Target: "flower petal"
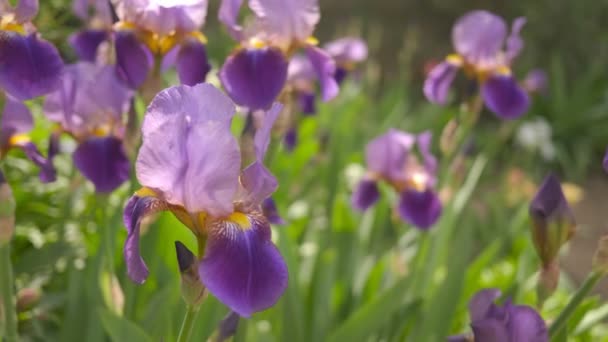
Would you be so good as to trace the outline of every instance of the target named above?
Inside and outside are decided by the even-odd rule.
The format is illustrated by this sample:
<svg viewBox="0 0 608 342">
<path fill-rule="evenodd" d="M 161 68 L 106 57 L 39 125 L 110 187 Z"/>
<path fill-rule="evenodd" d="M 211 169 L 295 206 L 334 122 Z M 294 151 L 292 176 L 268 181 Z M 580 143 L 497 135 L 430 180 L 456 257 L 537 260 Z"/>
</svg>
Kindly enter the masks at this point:
<svg viewBox="0 0 608 342">
<path fill-rule="evenodd" d="M 107 31 L 101 30 L 90 29 L 74 33 L 69 38 L 69 43 L 75 51 L 77 56 L 81 60 L 86 61 L 95 62 L 97 58 L 97 51 L 100 44 L 109 39 L 109 35 Z"/>
<path fill-rule="evenodd" d="M 43 157 L 36 146 L 32 142 L 28 142 L 19 146 L 25 153 L 28 159 L 38 166 L 40 170 L 39 178 L 42 183 L 48 183 L 56 181 L 56 171 L 53 165 L 51 160 Z"/>
<path fill-rule="evenodd" d="M 510 341 L 549 342 L 549 337 L 545 321 L 542 318 L 532 307 L 518 305 L 516 306 L 512 306 L 509 312 L 509 321 L 507 327 L 509 331 Z"/>
<path fill-rule="evenodd" d="M 404 220 L 418 228 L 423 229 L 427 229 L 434 225 L 442 213 L 442 204 L 436 193 L 430 189 L 422 192 L 408 189 L 401 193 L 399 204 L 399 214 Z"/>
<path fill-rule="evenodd" d="M 298 142 L 298 132 L 296 127 L 292 127 L 288 129 L 283 138 L 283 143 L 284 147 L 288 152 L 292 152 L 296 146 Z"/>
<path fill-rule="evenodd" d="M 249 0 L 249 6 L 258 19 L 265 33 L 271 37 L 273 42 L 277 42 L 281 46 L 288 45 L 294 41 L 299 42 L 305 42 L 313 33 L 314 29 L 320 18 L 320 14 L 318 0 Z"/>
<path fill-rule="evenodd" d="M 240 41 L 242 40 L 242 27 L 238 23 L 238 17 L 240 9 L 242 5 L 243 0 L 222 0 L 219 11 L 218 16 L 219 20 L 227 27 L 228 31 L 235 40 Z"/>
<path fill-rule="evenodd" d="M 53 91 L 59 84 L 63 66 L 63 62 L 57 50 L 51 43 L 38 38 L 37 34 L 33 33 L 27 36 L 22 36 L 16 33 L 7 31 L 0 31 L 0 86 L 9 94 L 19 100 L 27 100 Z"/>
<path fill-rule="evenodd" d="M 503 342 L 520 341 L 518 340 L 510 340 L 508 331 L 503 321 L 491 318 L 488 318 L 471 323 L 471 326 L 474 333 L 474 341 L 480 341 Z"/>
<path fill-rule="evenodd" d="M 435 175 L 437 168 L 437 161 L 431 150 L 432 136 L 432 131 L 425 131 L 417 136 L 417 141 L 418 149 L 423 159 L 426 172 L 430 175 Z"/>
<path fill-rule="evenodd" d="M 208 61 L 205 45 L 196 39 L 188 39 L 181 47 L 177 56 L 176 62 L 176 66 L 179 78 L 182 84 L 193 86 L 193 85 L 204 82 L 207 74 L 210 70 L 211 66 Z"/>
<path fill-rule="evenodd" d="M 224 87 L 231 98 L 239 105 L 247 107 L 252 110 L 262 109 L 266 109 L 270 107 L 284 87 L 287 75 L 287 62 L 281 51 L 275 48 L 266 47 L 259 49 L 242 49 L 228 58 L 220 71 L 219 76 Z"/>
<path fill-rule="evenodd" d="M 329 101 L 337 96 L 339 92 L 339 87 L 334 77 L 336 70 L 336 64 L 329 54 L 316 46 L 307 46 L 306 51 L 307 56 L 310 61 L 319 81 L 321 96 L 323 101 Z"/>
<path fill-rule="evenodd" d="M 452 42 L 456 51 L 466 59 L 469 63 L 476 64 L 494 60 L 501 50 L 507 33 L 507 28 L 503 19 L 490 12 L 483 10 L 476 10 L 466 14 L 459 19 L 455 24 L 452 31 Z"/>
<path fill-rule="evenodd" d="M 19 0 L 18 4 L 16 5 L 14 13 L 15 15 L 15 20 L 20 23 L 24 23 L 29 22 L 37 15 L 39 8 L 39 0 Z"/>
<path fill-rule="evenodd" d="M 262 210 L 264 215 L 269 222 L 269 223 L 277 225 L 283 225 L 287 223 L 280 215 L 276 206 L 276 204 L 272 197 L 267 197 L 262 203 Z"/>
<path fill-rule="evenodd" d="M 539 93 L 544 94 L 547 92 L 548 84 L 547 76 L 546 72 L 541 69 L 533 69 L 528 73 L 523 81 L 523 87 L 527 92 L 532 93 Z"/>
<path fill-rule="evenodd" d="M 108 193 L 113 191 L 130 178 L 129 177 L 130 164 L 123 147 L 121 140 L 114 137 L 94 137 L 88 139 L 80 144 L 73 155 L 74 163 L 81 173 L 95 185 L 96 192 L 101 193 Z"/>
<path fill-rule="evenodd" d="M 286 288 L 288 279 L 287 267 L 280 253 L 270 239 L 271 232 L 270 227 L 265 218 L 255 215 L 247 215 L 249 227 L 242 227 L 235 223 L 218 221 L 214 223 L 210 230 L 204 257 L 199 267 L 200 277 L 211 293 L 230 308 L 241 316 L 248 317 L 255 312 L 264 310 L 274 305 L 280 297 Z"/>
<path fill-rule="evenodd" d="M 524 46 L 524 43 L 520 35 L 521 30 L 526 23 L 526 19 L 524 17 L 520 17 L 515 19 L 512 25 L 511 32 L 506 41 L 506 55 L 509 62 L 519 55 Z"/>
<path fill-rule="evenodd" d="M 563 192 L 559 179 L 553 174 L 549 174 L 542 183 L 530 205 L 530 215 L 536 220 L 552 220 L 567 217 L 574 221 L 574 217 Z"/>
<path fill-rule="evenodd" d="M 115 38 L 116 62 L 118 73 L 131 88 L 135 89 L 141 86 L 147 78 L 149 73 L 152 69 L 154 63 L 152 53 L 145 45 L 140 43 L 133 32 L 127 31 L 119 31 L 115 33 Z"/>
<path fill-rule="evenodd" d="M 435 66 L 429 73 L 424 83 L 423 90 L 425 96 L 429 102 L 443 105 L 446 104 L 449 91 L 451 85 L 456 76 L 458 69 L 458 67 L 447 61 L 443 61 Z"/>
<path fill-rule="evenodd" d="M 491 77 L 482 84 L 481 91 L 482 96 L 487 107 L 500 118 L 505 119 L 515 119 L 521 116 L 528 110 L 530 102 L 528 94 L 519 86 L 514 78 L 510 76 L 505 76 L 497 75 Z"/>
<path fill-rule="evenodd" d="M 415 136 L 391 128 L 388 132 L 370 141 L 366 147 L 366 163 L 369 170 L 378 174 L 391 180 L 398 180 L 404 178 L 403 169 L 409 153 L 416 140 Z"/>
<path fill-rule="evenodd" d="M 167 35 L 174 31 L 181 32 L 191 32 L 199 29 L 204 24 L 207 12 L 208 0 L 113 0 L 117 14 L 121 21 L 131 22 L 139 27 L 160 35 Z"/>
<path fill-rule="evenodd" d="M 377 181 L 370 179 L 363 179 L 357 186 L 356 190 L 353 193 L 351 199 L 351 203 L 354 208 L 360 211 L 364 211 L 373 205 L 378 201 L 380 194 L 377 185 Z"/>
<path fill-rule="evenodd" d="M 361 38 L 351 37 L 340 38 L 326 44 L 323 49 L 335 60 L 338 65 L 342 65 L 361 62 L 367 59 L 368 53 L 367 44 Z"/>
<path fill-rule="evenodd" d="M 4 144 L 13 134 L 24 133 L 29 132 L 33 127 L 33 117 L 27 106 L 26 106 L 21 102 L 10 97 L 6 97 L 0 124 L 0 146 Z"/>
<path fill-rule="evenodd" d="M 470 318 L 473 322 L 484 319 L 489 314 L 490 308 L 494 305 L 494 301 L 501 296 L 501 291 L 498 289 L 489 288 L 491 289 L 484 289 L 479 291 L 473 296 L 469 302 L 468 306 Z"/>
<path fill-rule="evenodd" d="M 302 92 L 298 94 L 298 102 L 300 110 L 303 114 L 307 115 L 311 115 L 316 113 L 316 97 L 315 93 L 311 92 Z"/>
</svg>

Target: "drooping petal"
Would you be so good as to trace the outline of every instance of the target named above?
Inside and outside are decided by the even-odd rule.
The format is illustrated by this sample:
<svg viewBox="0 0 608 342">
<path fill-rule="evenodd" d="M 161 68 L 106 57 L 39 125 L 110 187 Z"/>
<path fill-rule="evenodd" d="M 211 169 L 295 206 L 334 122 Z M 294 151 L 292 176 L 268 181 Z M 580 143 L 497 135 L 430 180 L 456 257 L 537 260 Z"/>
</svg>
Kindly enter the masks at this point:
<svg viewBox="0 0 608 342">
<path fill-rule="evenodd" d="M 130 163 L 126 155 L 121 141 L 114 137 L 92 137 L 80 144 L 73 155 L 74 164 L 86 178 L 90 180 L 95 186 L 97 193 L 107 193 L 111 192 L 117 188 L 129 178 Z"/>
<path fill-rule="evenodd" d="M 287 285 L 288 277 L 287 267 L 280 253 L 270 239 L 270 227 L 265 218 L 258 215 L 247 215 L 247 226 L 243 227 L 236 223 L 221 221 L 214 222 L 210 228 L 209 235 L 204 257 L 199 267 L 199 272 L 202 280 L 212 294 L 234 311 L 245 318 L 256 312 L 264 310 L 274 305 L 283 293 Z"/>
<path fill-rule="evenodd" d="M 127 31 L 117 31 L 115 35 L 116 65 L 119 74 L 129 86 L 133 89 L 139 88 L 147 78 L 149 73 L 152 69 L 153 63 L 153 57 L 151 52 L 145 45 L 140 43 L 133 32 Z"/>
<path fill-rule="evenodd" d="M 354 208 L 360 211 L 364 211 L 373 205 L 378 201 L 380 195 L 376 181 L 372 179 L 363 179 L 357 186 L 351 197 L 351 203 Z"/>
<path fill-rule="evenodd" d="M 16 33 L 7 31 L 0 31 L 0 86 L 9 94 L 19 100 L 27 100 L 53 91 L 59 84 L 63 66 L 63 62 L 57 50 L 51 43 L 38 38 L 37 34 L 33 33 L 27 36 L 22 36 Z"/>
<path fill-rule="evenodd" d="M 287 75 L 287 62 L 281 51 L 275 48 L 266 47 L 259 49 L 241 49 L 235 54 L 229 57 L 220 71 L 219 77 L 226 91 L 236 104 L 247 107 L 252 110 L 263 109 L 269 108 L 283 89 Z"/>
<path fill-rule="evenodd" d="M 314 29 L 320 18 L 318 0 L 250 0 L 249 6 L 258 19 L 265 33 L 281 46 L 289 45 L 292 41 L 303 42 L 313 34 Z"/>
<path fill-rule="evenodd" d="M 267 197 L 262 203 L 262 210 L 264 215 L 269 223 L 277 225 L 283 225 L 287 222 L 280 216 L 276 204 L 272 197 Z"/>
<path fill-rule="evenodd" d="M 421 229 L 428 229 L 434 225 L 442 213 L 442 204 L 437 194 L 430 189 L 422 192 L 411 189 L 408 189 L 401 193 L 399 204 L 399 214 L 405 221 Z"/>
<path fill-rule="evenodd" d="M 345 37 L 328 43 L 324 46 L 324 50 L 335 60 L 338 65 L 342 65 L 361 62 L 368 58 L 368 52 L 367 44 L 361 38 L 351 37 Z"/>
<path fill-rule="evenodd" d="M 307 46 L 306 51 L 307 56 L 310 61 L 319 81 L 321 95 L 322 101 L 329 101 L 338 95 L 339 91 L 339 87 L 334 77 L 336 66 L 335 62 L 331 57 L 331 56 L 321 49 L 315 46 Z"/>
<path fill-rule="evenodd" d="M 519 55 L 524 46 L 524 42 L 520 35 L 521 30 L 526 23 L 526 19 L 524 17 L 520 17 L 515 19 L 512 25 L 511 32 L 506 41 L 506 52 L 507 60 L 510 62 Z"/>
<path fill-rule="evenodd" d="M 303 114 L 307 115 L 311 115 L 316 113 L 316 95 L 312 92 L 303 92 L 298 94 L 298 102 L 300 110 Z"/>
<path fill-rule="evenodd" d="M 423 90 L 425 96 L 429 102 L 443 105 L 446 104 L 449 91 L 451 85 L 456 76 L 458 69 L 458 67 L 448 61 L 443 61 L 435 66 L 429 73 L 424 83 Z"/>
<path fill-rule="evenodd" d="M 370 141 L 366 147 L 366 160 L 367 168 L 371 171 L 379 174 L 392 180 L 398 180 L 404 178 L 403 169 L 409 153 L 413 146 L 416 140 L 415 136 L 391 128 L 388 132 Z"/>
<path fill-rule="evenodd" d="M 238 23 L 238 17 L 240 9 L 242 5 L 243 0 L 222 0 L 221 3 L 218 15 L 219 20 L 227 27 L 228 31 L 231 35 L 236 41 L 241 41 L 242 37 L 242 27 Z"/>
<path fill-rule="evenodd" d="M 466 14 L 457 21 L 454 26 L 452 32 L 452 42 L 456 51 L 466 59 L 469 63 L 476 64 L 482 64 L 493 61 L 502 49 L 505 38 L 507 34 L 507 28 L 503 19 L 490 12 L 483 10 L 476 10 Z"/>
<path fill-rule="evenodd" d="M 11 135 L 21 133 L 29 132 L 33 127 L 33 117 L 27 106 L 26 106 L 21 102 L 10 97 L 6 97 L 4 105 L 2 119 L 0 123 L 0 145 L 2 145 L 4 141 L 9 139 Z"/>
<path fill-rule="evenodd" d="M 104 30 L 89 29 L 74 33 L 69 38 L 69 43 L 75 51 L 77 56 L 80 60 L 92 62 L 96 62 L 98 49 L 99 45 L 110 38 L 109 33 Z"/>
<path fill-rule="evenodd" d="M 482 96 L 487 107 L 500 118 L 505 119 L 515 119 L 523 115 L 528 109 L 530 104 L 530 100 L 528 95 L 519 85 L 513 77 L 509 76 L 496 75 L 491 77 L 482 84 L 481 91 Z"/>
<path fill-rule="evenodd" d="M 38 166 L 40 170 L 39 177 L 40 181 L 43 183 L 55 182 L 56 178 L 56 171 L 53 165 L 51 160 L 43 157 L 36 146 L 32 142 L 28 142 L 19 146 L 25 153 L 28 159 Z"/>
<path fill-rule="evenodd" d="M 148 276 L 149 272 L 147 267 L 139 252 L 139 247 L 140 227 L 142 219 L 147 215 L 167 209 L 166 203 L 154 197 L 141 197 L 134 195 L 129 200 L 124 208 L 123 217 L 123 221 L 128 233 L 124 246 L 123 252 L 128 274 L 132 281 L 141 284 L 145 281 Z"/>
<path fill-rule="evenodd" d="M 210 70 L 211 66 L 208 61 L 205 45 L 201 42 L 195 39 L 189 39 L 182 44 L 176 59 L 176 66 L 179 78 L 181 83 L 187 85 L 192 86 L 196 84 L 204 82 L 207 74 Z"/>
<path fill-rule="evenodd" d="M 346 78 L 349 73 L 349 71 L 345 68 L 337 66 L 333 76 L 339 87 Z"/>
<path fill-rule="evenodd" d="M 174 31 L 181 32 L 191 32 L 199 29 L 204 24 L 207 12 L 208 0 L 113 0 L 117 14 L 121 21 L 131 22 L 140 28 L 147 30 L 160 35 L 167 35 Z"/>
<path fill-rule="evenodd" d="M 549 342 L 549 338 L 546 324 L 540 315 L 532 307 L 517 305 L 511 307 L 509 311 L 509 321 L 507 325 L 511 341 Z"/>
<path fill-rule="evenodd" d="M 494 301 L 500 297 L 501 291 L 497 289 L 489 288 L 491 289 L 484 289 L 479 291 L 473 296 L 469 302 L 468 307 L 470 318 L 472 322 L 478 321 L 483 319 L 489 314 L 490 308 L 494 305 Z"/>
<path fill-rule="evenodd" d="M 15 20 L 20 23 L 24 23 L 29 22 L 37 15 L 39 8 L 39 0 L 19 0 L 15 8 L 14 15 L 15 13 Z"/>
<path fill-rule="evenodd" d="M 230 122 L 235 110 L 234 106 L 226 96 L 211 85 L 203 83 L 193 87 L 185 86 L 172 87 L 163 91 L 156 96 L 148 108 L 143 125 L 143 142 L 136 163 L 136 171 L 138 179 L 142 185 L 155 189 L 171 204 L 184 206 L 190 212 L 204 211 L 215 216 L 222 216 L 231 213 L 233 208 L 233 199 L 237 189 L 241 161 L 238 143 L 230 131 Z"/>
</svg>

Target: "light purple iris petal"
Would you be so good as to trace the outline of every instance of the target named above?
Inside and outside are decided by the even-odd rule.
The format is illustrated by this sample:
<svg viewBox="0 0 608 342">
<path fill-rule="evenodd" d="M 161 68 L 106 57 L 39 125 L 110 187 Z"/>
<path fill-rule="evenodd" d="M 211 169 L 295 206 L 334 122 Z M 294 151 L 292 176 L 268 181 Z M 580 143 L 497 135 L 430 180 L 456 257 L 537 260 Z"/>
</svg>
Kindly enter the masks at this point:
<svg viewBox="0 0 608 342">
<path fill-rule="evenodd" d="M 498 75 L 491 77 L 482 84 L 481 90 L 481 94 L 487 107 L 500 118 L 509 120 L 518 118 L 524 114 L 528 109 L 530 104 L 530 100 L 528 95 L 519 85 L 513 77 Z"/>
<path fill-rule="evenodd" d="M 151 52 L 145 45 L 140 43 L 133 32 L 127 31 L 119 31 L 115 33 L 115 45 L 117 70 L 126 83 L 133 89 L 140 87 L 147 78 L 153 66 L 153 57 Z"/>
<path fill-rule="evenodd" d="M 187 85 L 192 86 L 196 84 L 204 82 L 207 74 L 210 71 L 211 67 L 208 61 L 205 45 L 199 41 L 194 39 L 190 39 L 183 43 L 176 57 L 176 66 L 179 78 L 181 83 Z"/>
<path fill-rule="evenodd" d="M 293 56 L 289 62 L 288 69 L 288 75 L 287 77 L 289 82 L 294 84 L 297 89 L 299 85 L 303 85 L 307 87 L 313 82 L 316 77 L 316 73 L 312 66 L 310 60 L 304 55 L 300 54 Z"/>
<path fill-rule="evenodd" d="M 540 315 L 535 310 L 530 307 L 516 305 L 518 306 L 512 306 L 509 311 L 509 321 L 507 326 L 510 334 L 510 341 L 548 342 L 549 338 L 546 324 Z"/>
<path fill-rule="evenodd" d="M 125 152 L 121 141 L 114 137 L 94 137 L 88 139 L 80 144 L 73 155 L 74 164 L 86 178 L 90 180 L 95 186 L 96 192 L 101 193 L 108 193 L 113 191 L 130 178 L 129 177 L 130 164 Z"/>
<path fill-rule="evenodd" d="M 367 168 L 371 171 L 377 173 L 391 180 L 399 180 L 404 178 L 404 168 L 408 155 L 416 140 L 415 136 L 391 128 L 387 133 L 374 139 L 367 144 L 365 153 Z"/>
<path fill-rule="evenodd" d="M 400 195 L 399 208 L 400 216 L 407 222 L 421 229 L 427 229 L 434 225 L 440 216 L 442 211 L 442 204 L 436 193 L 430 189 L 422 192 L 414 190 L 407 189 Z"/>
<path fill-rule="evenodd" d="M 220 216 L 230 214 L 233 208 L 232 202 L 237 189 L 240 166 L 240 154 L 237 141 L 230 132 L 230 123 L 235 111 L 234 105 L 223 93 L 209 84 L 202 83 L 193 87 L 183 86 L 168 88 L 157 95 L 148 108 L 143 125 L 143 143 L 136 162 L 136 170 L 138 179 L 142 185 L 160 191 L 165 199 L 172 204 L 183 205 L 190 212 L 205 211 L 214 216 Z"/>
<path fill-rule="evenodd" d="M 524 46 L 524 43 L 520 35 L 521 30 L 526 23 L 526 18 L 520 17 L 515 19 L 512 25 L 511 32 L 506 41 L 506 52 L 507 60 L 510 62 L 519 55 Z"/>
<path fill-rule="evenodd" d="M 450 87 L 457 74 L 458 67 L 447 61 L 443 61 L 435 66 L 429 73 L 424 83 L 423 90 L 425 96 L 429 102 L 443 105 L 446 103 Z"/>
<path fill-rule="evenodd" d="M 328 43 L 324 46 L 324 50 L 335 60 L 338 65 L 361 62 L 367 59 L 368 53 L 367 44 L 362 39 L 353 37 L 345 37 Z"/>
<path fill-rule="evenodd" d="M 479 291 L 473 296 L 469 302 L 468 307 L 471 321 L 477 321 L 482 319 L 486 317 L 491 308 L 494 304 L 494 301 L 500 297 L 501 291 L 497 289 L 484 289 Z"/>
<path fill-rule="evenodd" d="M 378 201 L 380 195 L 376 181 L 371 179 L 363 179 L 357 186 L 351 197 L 351 203 L 354 208 L 360 211 L 364 211 L 373 205 Z"/>
<path fill-rule="evenodd" d="M 238 23 L 238 17 L 240 9 L 242 5 L 243 0 L 222 0 L 221 3 L 218 15 L 219 19 L 227 28 L 229 32 L 234 39 L 238 41 L 242 41 L 242 27 Z"/>
<path fill-rule="evenodd" d="M 86 61 L 95 62 L 97 58 L 97 49 L 101 43 L 109 39 L 109 33 L 104 30 L 97 30 L 91 29 L 89 30 L 85 30 L 72 34 L 69 38 L 69 43 L 75 51 L 77 56 L 81 60 Z"/>
<path fill-rule="evenodd" d="M 16 33 L 7 31 L 0 31 L 0 86 L 9 94 L 19 100 L 25 100 L 40 96 L 52 91 L 58 86 L 63 68 L 63 62 L 57 50 L 51 43 L 38 38 L 37 34 L 33 33 L 28 36 L 22 36 Z"/>
<path fill-rule="evenodd" d="M 494 60 L 502 48 L 507 32 L 507 28 L 503 19 L 487 11 L 481 10 L 477 10 L 468 13 L 459 19 L 455 24 L 452 31 L 452 42 L 456 51 L 461 55 L 470 63 L 475 64 L 482 63 Z"/>
<path fill-rule="evenodd" d="M 0 145 L 4 144 L 5 140 L 7 141 L 13 134 L 25 133 L 29 131 L 33 128 L 33 117 L 27 106 L 25 106 L 22 102 L 15 100 L 10 97 L 7 97 L 4 105 L 2 119 L 0 122 Z"/>
<path fill-rule="evenodd" d="M 318 78 L 320 86 L 321 97 L 323 101 L 329 101 L 338 95 L 339 91 L 339 87 L 334 77 L 336 69 L 335 61 L 331 57 L 331 56 L 321 49 L 315 46 L 308 46 L 306 49 L 306 53 Z"/>
<path fill-rule="evenodd" d="M 237 105 L 245 106 L 252 110 L 263 109 L 269 108 L 280 93 L 284 86 L 287 75 L 287 62 L 281 51 L 277 49 L 268 47 L 260 49 L 242 49 L 227 59 L 220 72 L 219 76 L 226 91 Z"/>
<path fill-rule="evenodd" d="M 28 159 L 38 166 L 40 170 L 39 179 L 44 183 L 54 182 L 56 179 L 56 171 L 53 165 L 51 160 L 43 157 L 36 146 L 32 142 L 28 142 L 18 146 L 23 150 L 26 155 Z"/>
<path fill-rule="evenodd" d="M 272 197 L 267 197 L 262 203 L 262 210 L 264 215 L 269 222 L 269 223 L 277 225 L 283 225 L 287 222 L 281 217 L 279 213 L 275 202 Z"/>
<path fill-rule="evenodd" d="M 207 11 L 208 0 L 113 0 L 117 14 L 121 21 L 131 22 L 135 24 L 139 27 L 161 35 L 167 35 L 174 31 L 183 32 L 189 32 L 197 30 L 204 24 Z"/>
<path fill-rule="evenodd" d="M 437 168 L 437 161 L 431 150 L 432 136 L 432 132 L 426 131 L 417 136 L 417 142 L 418 148 L 423 159 L 426 172 L 432 175 L 436 174 Z"/>
<path fill-rule="evenodd" d="M 303 42 L 313 34 L 314 29 L 320 18 L 318 0 L 249 0 L 249 6 L 255 14 L 262 26 L 265 32 L 276 42 L 280 45 L 285 45 L 290 43 L 294 40 L 299 42 Z"/>
<path fill-rule="evenodd" d="M 19 0 L 14 12 L 15 16 L 15 20 L 20 23 L 30 22 L 37 14 L 39 9 L 39 0 Z"/>
<path fill-rule="evenodd" d="M 200 276 L 202 281 L 212 294 L 234 311 L 245 318 L 256 312 L 264 310 L 274 305 L 287 287 L 288 273 L 287 267 L 282 257 L 270 238 L 271 233 L 269 224 L 264 217 L 247 215 L 252 225 L 248 228 L 241 228 L 237 224 L 228 222 L 219 222 L 211 228 L 204 256 L 199 267 Z"/>
</svg>

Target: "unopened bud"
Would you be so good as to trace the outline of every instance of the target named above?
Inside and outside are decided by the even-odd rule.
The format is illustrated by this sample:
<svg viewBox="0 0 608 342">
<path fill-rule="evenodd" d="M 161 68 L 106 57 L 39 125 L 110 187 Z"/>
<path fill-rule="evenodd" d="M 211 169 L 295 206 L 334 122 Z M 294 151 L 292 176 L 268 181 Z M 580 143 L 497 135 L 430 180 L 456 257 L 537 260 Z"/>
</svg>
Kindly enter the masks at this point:
<svg viewBox="0 0 608 342">
<path fill-rule="evenodd" d="M 560 271 L 558 263 L 556 261 L 542 267 L 540 271 L 539 276 L 537 287 L 537 292 L 539 303 L 544 303 L 544 301 L 554 293 L 557 288 L 559 277 Z"/>
<path fill-rule="evenodd" d="M 14 215 L 15 211 L 15 201 L 13 196 L 12 191 L 9 185 L 6 181 L 1 170 L 0 173 L 0 246 L 7 243 L 11 240 L 14 233 L 14 227 L 15 219 Z"/>
<path fill-rule="evenodd" d="M 197 268 L 197 260 L 194 254 L 184 245 L 180 242 L 176 240 L 175 244 L 178 263 L 181 275 L 181 290 L 184 301 L 189 305 L 196 308 L 201 305 L 206 296 L 206 290 L 200 279 Z"/>
<path fill-rule="evenodd" d="M 598 247 L 593 258 L 593 270 L 606 274 L 608 274 L 608 234 L 599 240 Z"/>
<path fill-rule="evenodd" d="M 36 305 L 39 301 L 41 297 L 41 293 L 39 289 L 33 288 L 22 288 L 17 294 L 17 299 L 16 308 L 18 312 L 22 312 L 30 309 Z"/>
</svg>

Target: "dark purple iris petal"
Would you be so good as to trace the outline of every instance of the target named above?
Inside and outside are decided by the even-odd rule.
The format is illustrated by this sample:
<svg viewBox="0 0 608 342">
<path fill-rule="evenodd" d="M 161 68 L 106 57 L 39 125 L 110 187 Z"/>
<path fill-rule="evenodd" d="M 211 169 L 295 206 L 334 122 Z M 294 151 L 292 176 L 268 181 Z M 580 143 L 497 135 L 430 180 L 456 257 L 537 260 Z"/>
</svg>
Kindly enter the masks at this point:
<svg viewBox="0 0 608 342">
<path fill-rule="evenodd" d="M 51 92 L 58 86 L 63 68 L 63 62 L 57 50 L 51 43 L 38 38 L 37 34 L 33 33 L 27 36 L 22 36 L 16 33 L 7 31 L 0 31 L 0 87 L 13 97 L 19 100 L 27 100 Z"/>
<path fill-rule="evenodd" d="M 280 93 L 283 88 L 286 81 L 288 63 L 281 51 L 277 49 L 268 47 L 260 49 L 242 49 L 227 59 L 219 74 L 222 83 L 227 92 L 234 102 L 241 106 L 245 106 L 253 110 L 269 108 Z"/>
<path fill-rule="evenodd" d="M 359 184 L 352 195 L 351 202 L 353 207 L 359 211 L 363 211 L 367 209 L 377 202 L 379 198 L 380 194 L 375 180 L 367 179 L 363 179 Z"/>
<path fill-rule="evenodd" d="M 204 256 L 199 267 L 199 272 L 202 280 L 212 294 L 234 311 L 243 317 L 248 317 L 255 312 L 264 310 L 274 305 L 287 287 L 288 275 L 287 267 L 277 248 L 270 239 L 270 226 L 264 217 L 248 215 L 251 227 L 241 227 L 234 223 L 228 222 L 217 222 L 211 229 Z"/>
<path fill-rule="evenodd" d="M 442 210 L 442 205 L 436 193 L 434 193 L 431 189 L 421 192 L 414 190 L 406 190 L 401 194 L 399 204 L 399 213 L 404 220 L 418 228 L 423 229 L 427 229 L 434 225 L 441 214 Z"/>
<path fill-rule="evenodd" d="M 446 103 L 450 87 L 458 71 L 458 67 L 446 61 L 444 61 L 436 65 L 429 73 L 424 83 L 423 90 L 424 94 L 429 101 L 433 103 L 442 104 Z"/>
<path fill-rule="evenodd" d="M 96 61 L 98 47 L 103 42 L 109 39 L 109 35 L 107 31 L 90 29 L 91 30 L 85 30 L 72 34 L 69 38 L 69 42 L 73 49 L 75 50 L 76 54 L 80 60 L 94 62 Z"/>
<path fill-rule="evenodd" d="M 282 225 L 286 223 L 284 219 L 280 216 L 278 211 L 276 205 L 275 201 L 270 197 L 262 201 L 262 210 L 264 215 L 268 220 L 272 224 L 278 225 Z"/>
<path fill-rule="evenodd" d="M 528 110 L 530 102 L 528 94 L 522 89 L 513 77 L 497 75 L 491 77 L 482 84 L 481 91 L 482 96 L 487 107 L 499 117 L 503 119 L 515 119 L 521 116 Z"/>
<path fill-rule="evenodd" d="M 134 33 L 127 31 L 119 31 L 115 33 L 115 44 L 117 69 L 119 74 L 127 84 L 127 85 L 133 89 L 140 87 L 146 79 L 153 65 L 153 57 L 151 51 L 143 44 L 138 41 Z"/>
<path fill-rule="evenodd" d="M 348 72 L 345 68 L 337 66 L 334 74 L 334 78 L 337 84 L 340 85 L 344 80 L 348 74 Z"/>
<path fill-rule="evenodd" d="M 190 39 L 183 44 L 180 49 L 176 59 L 176 66 L 180 82 L 183 84 L 192 86 L 198 83 L 204 82 L 207 74 L 210 70 L 211 66 L 208 61 L 205 45 L 198 40 Z"/>
<path fill-rule="evenodd" d="M 306 49 L 306 54 L 311 63 L 319 82 L 322 101 L 329 101 L 337 96 L 339 92 L 339 85 L 334 77 L 336 70 L 336 64 L 332 57 L 325 51 L 315 46 L 308 46 Z"/>
<path fill-rule="evenodd" d="M 547 342 L 549 339 L 546 324 L 540 315 L 531 307 L 518 305 L 509 307 L 509 321 L 507 326 L 510 336 L 510 341 L 520 341 L 543 342 Z"/>
<path fill-rule="evenodd" d="M 129 178 L 130 163 L 124 151 L 121 140 L 114 137 L 95 137 L 90 138 L 79 145 L 73 155 L 75 166 L 80 170 L 82 174 L 94 184 L 97 192 L 104 193 L 113 191 Z"/>
<path fill-rule="evenodd" d="M 39 178 L 41 182 L 45 183 L 54 182 L 56 179 L 56 172 L 50 159 L 45 159 L 41 154 L 36 146 L 31 142 L 29 142 L 19 146 L 25 153 L 28 159 L 38 166 L 40 169 Z"/>
<path fill-rule="evenodd" d="M 292 127 L 286 132 L 284 138 L 283 136 L 283 141 L 285 149 L 289 152 L 293 151 L 298 142 L 298 134 L 297 129 L 296 127 Z"/>
<path fill-rule="evenodd" d="M 316 96 L 314 92 L 302 92 L 298 94 L 298 102 L 300 109 L 302 113 L 307 115 L 311 115 L 316 113 Z"/>
</svg>

